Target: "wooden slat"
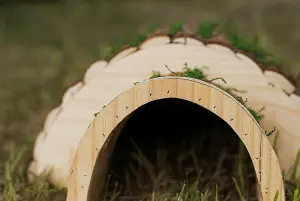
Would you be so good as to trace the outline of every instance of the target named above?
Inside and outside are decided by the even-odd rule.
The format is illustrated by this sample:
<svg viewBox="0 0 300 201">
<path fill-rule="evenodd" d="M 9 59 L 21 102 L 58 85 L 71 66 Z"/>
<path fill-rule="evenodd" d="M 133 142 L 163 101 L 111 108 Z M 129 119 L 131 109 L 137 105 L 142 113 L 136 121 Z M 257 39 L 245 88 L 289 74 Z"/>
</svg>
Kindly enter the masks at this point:
<svg viewBox="0 0 300 201">
<path fill-rule="evenodd" d="M 296 105 L 300 106 L 300 96 L 299 96 L 296 94 L 292 94 L 291 93 L 290 98 Z"/>
<path fill-rule="evenodd" d="M 197 45 L 204 46 L 203 42 L 200 41 L 194 38 L 186 37 L 178 37 L 174 39 L 173 42 L 173 43 L 177 43 L 189 45 Z"/>
<path fill-rule="evenodd" d="M 168 44 L 172 41 L 171 40 L 168 36 L 164 35 L 160 36 L 152 37 L 146 40 L 140 44 L 139 48 L 144 49 L 150 48 L 162 45 Z"/>
<path fill-rule="evenodd" d="M 294 92 L 295 90 L 295 86 L 286 78 L 282 75 L 276 72 L 267 70 L 264 73 L 264 74 L 269 82 L 273 84 L 274 86 L 279 88 L 283 90 L 287 93 L 290 94 Z"/>
<path fill-rule="evenodd" d="M 79 82 L 77 83 L 71 87 L 67 89 L 62 98 L 62 105 L 68 104 L 67 103 L 71 100 L 72 100 L 75 94 L 79 92 L 78 91 L 82 88 L 83 84 L 82 82 Z"/>
<path fill-rule="evenodd" d="M 230 54 L 223 48 L 209 48 L 204 46 L 202 42 L 198 42 L 193 39 L 189 40 L 191 44 L 167 44 L 169 42 L 160 38 L 144 48 L 136 52 L 114 62 L 108 64 L 104 62 L 100 63 L 101 68 L 89 68 L 94 70 L 87 71 L 85 77 L 86 81 L 83 87 L 73 98 L 68 104 L 64 105 L 63 110 L 55 124 L 51 128 L 49 134 L 55 136 L 66 135 L 66 144 L 63 146 L 68 146 L 70 150 L 76 149 L 77 145 L 73 143 L 68 144 L 68 140 L 74 137 L 73 142 L 78 142 L 86 128 L 94 117 L 93 114 L 99 111 L 103 106 L 107 105 L 120 94 L 132 87 L 135 82 L 140 82 L 147 79 L 152 75 L 152 71 L 159 71 L 163 74 L 170 74 L 170 71 L 164 66 L 167 65 L 173 71 L 177 72 L 182 71 L 186 62 L 189 68 L 199 67 L 200 68 L 207 66 L 202 70 L 212 79 L 220 76 L 226 80 L 226 84 L 219 80 L 213 81 L 224 86 L 231 87 L 241 90 L 248 90 L 248 97 L 256 97 L 255 100 L 259 100 L 261 105 L 272 104 L 292 109 L 297 108 L 288 97 L 280 89 L 270 87 L 260 68 L 249 58 L 241 54 Z M 39 169 L 45 169 L 46 166 L 53 164 L 58 165 L 58 167 L 68 169 L 67 163 L 55 164 L 50 157 L 55 157 L 58 153 L 54 151 L 53 155 L 49 155 L 48 159 L 42 163 L 38 163 Z M 42 156 L 47 151 L 59 150 L 62 145 L 58 143 L 57 145 L 49 145 L 49 147 L 40 152 Z M 72 160 L 72 156 L 64 157 Z M 72 124 L 78 124 L 79 129 L 75 126 Z M 51 143 L 55 144 L 55 140 L 51 140 Z M 287 146 L 283 140 L 283 146 Z M 287 164 L 293 163 L 289 160 Z M 45 141 L 49 141 L 46 137 Z M 61 184 L 61 181 L 56 182 Z"/>
<path fill-rule="evenodd" d="M 85 84 L 86 83 L 90 81 L 90 80 L 101 73 L 103 69 L 107 67 L 108 64 L 107 61 L 99 60 L 101 61 L 98 61 L 92 64 L 87 70 L 84 75 L 84 76 L 83 80 Z"/>
<path fill-rule="evenodd" d="M 116 55 L 110 60 L 109 64 L 111 64 L 115 63 L 121 59 L 124 58 L 133 53 L 136 51 L 137 51 L 137 47 L 131 47 L 127 48 L 120 52 Z"/>
<path fill-rule="evenodd" d="M 178 98 L 196 103 L 215 113 L 229 124 L 244 143 L 252 159 L 259 184 L 261 184 L 262 197 L 262 201 L 273 201 L 277 190 L 279 194 L 278 200 L 284 201 L 285 199 L 281 172 L 276 155 L 260 126 L 256 123 L 246 108 L 229 95 L 215 87 L 204 82 L 198 80 L 179 78 L 161 78 L 141 83 L 130 89 L 124 92 L 110 103 L 93 121 L 81 140 L 75 155 L 74 161 L 71 168 L 68 186 L 68 194 L 67 201 L 83 201 L 88 199 L 88 192 L 93 192 L 93 197 L 89 197 L 90 200 L 98 200 L 98 194 L 104 186 L 105 177 L 92 178 L 93 168 L 96 163 L 103 164 L 107 163 L 107 158 L 112 154 L 112 150 L 103 152 L 104 146 L 109 136 L 113 135 L 112 130 L 130 113 L 142 105 L 146 104 L 150 101 L 169 97 Z M 97 157 L 92 156 L 100 154 L 100 150 L 107 155 L 106 157 L 101 157 L 96 161 Z M 98 180 L 97 185 L 90 185 L 92 180 Z M 133 106 L 129 112 L 125 105 L 129 105 Z M 177 92 L 170 91 L 170 86 L 176 86 L 171 88 Z M 104 167 L 100 166 L 97 168 L 107 168 L 106 164 Z M 104 173 L 107 171 L 97 169 Z M 202 101 L 208 103 L 202 105 Z M 199 102 L 199 97 L 203 98 Z M 152 95 L 149 96 L 150 90 Z M 242 118 L 242 121 L 237 119 Z M 220 110 L 215 108 L 222 108 Z"/>
<path fill-rule="evenodd" d="M 59 113 L 61 108 L 59 107 L 55 107 L 57 108 L 52 109 L 47 116 L 45 120 L 44 126 L 44 130 L 46 131 L 50 129 L 54 123 Z"/>
</svg>

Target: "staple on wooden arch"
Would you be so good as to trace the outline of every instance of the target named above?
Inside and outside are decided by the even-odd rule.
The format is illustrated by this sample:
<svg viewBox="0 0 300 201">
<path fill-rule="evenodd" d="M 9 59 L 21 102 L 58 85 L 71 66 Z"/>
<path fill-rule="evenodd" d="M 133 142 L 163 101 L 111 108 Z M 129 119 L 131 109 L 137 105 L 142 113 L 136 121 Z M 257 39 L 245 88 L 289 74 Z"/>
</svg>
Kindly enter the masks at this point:
<svg viewBox="0 0 300 201">
<path fill-rule="evenodd" d="M 130 86 L 136 81 L 138 82 L 144 79 L 148 79 L 151 75 L 152 70 L 158 70 L 164 73 L 171 73 L 163 64 L 168 64 L 171 69 L 177 71 L 181 72 L 185 61 L 188 61 L 188 65 L 201 67 L 203 63 L 208 63 L 208 77 L 212 79 L 218 77 L 224 78 L 227 83 L 222 83 L 221 79 L 213 81 L 216 83 L 218 82 L 223 85 L 231 86 L 239 90 L 243 89 L 245 87 L 255 85 L 258 90 L 252 90 L 248 90 L 248 94 L 252 91 L 251 96 L 249 103 L 253 97 L 257 96 L 258 92 L 265 89 L 267 96 L 271 91 L 265 87 L 268 85 L 260 68 L 256 65 L 251 63 L 252 60 L 246 56 L 239 58 L 229 54 L 203 46 L 175 44 L 155 44 L 158 46 L 152 46 L 141 51 L 138 51 L 133 54 L 126 57 L 113 64 L 107 65 L 104 61 L 105 66 L 103 70 L 96 72 L 99 72 L 97 80 L 102 80 L 101 83 L 110 83 L 112 78 L 118 80 L 123 83 L 123 79 L 130 80 L 133 82 L 125 84 Z M 78 99 L 93 100 L 95 104 L 92 108 L 82 107 L 77 107 L 74 113 L 67 115 L 81 118 L 87 114 L 93 119 L 93 110 L 98 111 L 99 108 L 95 108 L 99 100 L 104 98 L 95 92 L 97 88 L 96 86 L 89 94 L 82 92 L 86 90 L 81 90 L 75 98 L 78 103 Z M 49 149 L 41 154 L 39 155 L 51 155 L 51 147 L 57 147 L 54 140 L 49 140 L 49 134 L 45 142 L 52 144 Z M 56 129 L 50 134 L 58 133 L 62 136 L 67 133 L 62 129 Z M 285 95 L 282 91 L 278 90 L 275 92 L 278 94 L 271 102 Z M 76 130 L 78 122 L 76 120 L 76 123 L 64 125 L 64 128 L 70 127 Z M 229 63 L 225 62 L 214 62 L 218 58 L 223 58 L 230 59 Z M 168 49 L 174 58 L 170 59 L 166 53 Z M 289 103 L 285 101 L 280 101 L 279 103 L 286 105 L 290 107 Z M 143 62 L 146 55 L 148 60 L 153 62 Z M 77 137 L 78 136 L 70 138 L 65 138 L 66 141 Z M 83 88 L 91 84 L 86 82 Z M 84 125 L 87 126 L 90 120 L 87 120 Z M 52 155 L 51 161 L 54 162 L 53 158 L 58 158 Z M 260 99 L 266 96 L 258 96 L 259 100 Z M 67 107 L 63 107 L 64 111 L 68 110 Z M 185 59 L 181 59 L 182 55 L 186 57 Z M 121 92 L 122 90 L 115 94 L 114 96 Z M 66 171 L 64 176 L 68 176 Z M 68 106 L 72 103 L 65 105 Z M 281 151 L 277 154 L 280 155 Z M 83 132 L 77 132 L 82 134 Z"/>
<path fill-rule="evenodd" d="M 258 181 L 260 185 L 262 194 L 261 201 L 268 201 L 273 200 L 277 192 L 278 194 L 278 200 L 283 201 L 285 200 L 283 181 L 277 157 L 273 149 L 264 132 L 246 108 L 242 105 L 229 94 L 214 86 L 205 82 L 193 79 L 174 77 L 164 77 L 145 81 L 124 92 L 116 98 L 99 113 L 92 122 L 82 138 L 76 152 L 70 172 L 68 183 L 68 192 L 67 201 L 96 201 L 97 198 L 90 197 L 94 192 L 90 189 L 96 162 L 102 164 L 103 169 L 96 171 L 101 178 L 96 185 L 103 188 L 103 179 L 106 172 L 107 162 L 117 136 L 111 133 L 116 128 L 118 124 L 135 110 L 141 106 L 155 100 L 170 98 L 177 98 L 195 103 L 209 110 L 217 115 L 225 121 L 236 133 L 244 143 L 253 163 Z M 243 119 L 236 122 L 235 117 Z M 223 108 L 220 110 L 215 108 Z"/>
</svg>

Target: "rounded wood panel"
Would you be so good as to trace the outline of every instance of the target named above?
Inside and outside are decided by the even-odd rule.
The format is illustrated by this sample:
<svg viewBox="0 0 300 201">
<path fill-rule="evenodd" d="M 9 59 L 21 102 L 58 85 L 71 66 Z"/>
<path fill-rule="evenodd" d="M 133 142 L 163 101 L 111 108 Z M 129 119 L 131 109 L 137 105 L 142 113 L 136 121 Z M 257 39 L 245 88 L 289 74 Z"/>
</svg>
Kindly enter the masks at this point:
<svg viewBox="0 0 300 201">
<path fill-rule="evenodd" d="M 278 201 L 285 201 L 283 181 L 280 168 L 277 157 L 271 145 L 264 132 L 246 108 L 230 95 L 218 88 L 208 83 L 193 79 L 174 77 L 165 77 L 144 81 L 125 91 L 114 99 L 104 108 L 100 112 L 94 119 L 88 128 L 81 140 L 75 154 L 68 181 L 68 192 L 67 201 L 95 201 L 99 200 L 96 191 L 99 192 L 103 188 L 105 176 L 108 164 L 108 158 L 112 153 L 115 141 L 118 136 L 118 132 L 112 132 L 126 117 L 141 106 L 155 100 L 170 98 L 177 98 L 192 102 L 213 112 L 225 121 L 236 133 L 245 145 L 253 162 L 258 182 L 261 188 L 261 201 L 272 201 L 278 192 Z M 101 164 L 100 168 L 94 168 L 96 163 Z"/>
</svg>

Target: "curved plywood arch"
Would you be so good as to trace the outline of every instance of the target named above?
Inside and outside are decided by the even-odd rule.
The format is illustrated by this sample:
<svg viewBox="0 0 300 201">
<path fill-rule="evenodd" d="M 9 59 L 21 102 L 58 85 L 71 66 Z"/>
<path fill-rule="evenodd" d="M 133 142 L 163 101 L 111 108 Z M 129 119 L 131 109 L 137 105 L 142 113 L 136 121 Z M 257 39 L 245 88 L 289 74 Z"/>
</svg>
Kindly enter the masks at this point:
<svg viewBox="0 0 300 201">
<path fill-rule="evenodd" d="M 173 77 L 164 77 L 155 79 L 138 84 L 124 92 L 107 105 L 96 117 L 92 122 L 81 140 L 76 152 L 70 172 L 68 183 L 68 192 L 67 201 L 96 201 L 99 197 L 90 197 L 89 190 L 93 173 L 97 158 L 100 153 L 104 154 L 98 159 L 101 164 L 102 170 L 96 170 L 103 175 L 107 164 L 107 160 L 112 151 L 105 151 L 109 144 L 113 144 L 117 134 L 112 132 L 118 124 L 135 110 L 141 106 L 155 100 L 170 98 L 177 98 L 193 102 L 209 110 L 217 115 L 230 125 L 245 145 L 253 162 L 258 181 L 261 187 L 262 197 L 262 201 L 267 201 L 274 200 L 276 193 L 278 193 L 278 200 L 283 201 L 285 200 L 283 181 L 278 160 L 274 151 L 264 132 L 246 108 L 230 95 L 218 88 L 208 83 L 193 79 Z M 97 186 L 99 191 L 103 186 L 104 181 L 100 180 Z M 105 179 L 102 177 L 97 179 Z M 90 192 L 94 191 L 90 189 Z"/>
<path fill-rule="evenodd" d="M 152 75 L 152 71 L 160 71 L 164 76 L 171 73 L 165 66 L 166 65 L 175 72 L 182 72 L 186 62 L 189 67 L 198 67 L 203 69 L 210 79 L 221 77 L 225 79 L 227 83 L 224 83 L 220 80 L 213 81 L 226 87 L 231 87 L 241 90 L 245 89 L 248 91 L 245 95 L 249 103 L 254 102 L 259 106 L 258 110 L 262 107 L 275 102 L 279 103 L 281 107 L 293 108 L 292 114 L 300 107 L 293 107 L 293 101 L 287 100 L 287 95 L 280 89 L 269 86 L 267 80 L 259 66 L 248 57 L 239 53 L 231 54 L 223 48 L 212 48 L 199 42 L 199 44 L 192 44 L 168 43 L 160 39 L 153 43 L 143 49 L 133 52 L 125 57 L 120 58 L 118 55 L 122 55 L 129 53 L 126 49 L 116 55 L 116 61 L 111 63 L 101 62 L 101 70 L 96 70 L 94 75 L 90 70 L 88 82 L 84 82 L 84 86 L 64 106 L 52 128 L 48 130 L 50 134 L 45 139 L 44 146 L 40 146 L 39 155 L 44 157 L 35 158 L 37 162 L 35 174 L 39 175 L 48 168 L 54 168 L 53 173 L 55 179 L 51 182 L 56 185 L 64 185 L 68 169 L 75 153 L 75 150 L 85 130 L 94 117 L 93 114 L 98 111 L 124 90 L 130 87 L 135 83 L 147 79 Z M 281 160 L 281 167 L 290 168 L 294 161 L 289 156 L 290 160 Z M 285 139 L 293 133 L 288 133 L 289 129 L 282 128 L 280 132 Z M 266 116 L 274 122 L 278 123 L 274 116 Z M 296 145 L 293 147 L 288 146 L 288 150 L 293 150 L 299 147 Z M 282 143 L 286 146 L 286 139 L 278 142 Z M 267 101 L 261 101 L 265 96 Z M 285 159 L 284 155 L 278 158 Z M 263 97 L 261 92 L 267 94 Z M 289 155 L 294 155 L 294 150 Z M 273 113 L 277 111 L 273 108 Z"/>
</svg>

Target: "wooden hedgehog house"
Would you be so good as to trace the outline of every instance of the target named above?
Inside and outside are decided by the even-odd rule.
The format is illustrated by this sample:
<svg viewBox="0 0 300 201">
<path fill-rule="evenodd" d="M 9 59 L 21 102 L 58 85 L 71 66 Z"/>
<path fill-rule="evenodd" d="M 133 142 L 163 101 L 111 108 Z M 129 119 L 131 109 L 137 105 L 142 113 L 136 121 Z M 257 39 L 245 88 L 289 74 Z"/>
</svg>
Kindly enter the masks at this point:
<svg viewBox="0 0 300 201">
<path fill-rule="evenodd" d="M 99 193 L 104 187 L 107 172 L 112 154 L 119 136 L 127 121 L 135 111 L 144 106 L 159 101 L 174 99 L 180 100 L 184 103 L 190 103 L 206 110 L 222 119 L 234 132 L 244 144 L 252 161 L 261 193 L 260 200 L 272 201 L 276 196 L 278 201 L 285 201 L 284 185 L 281 172 L 290 170 L 300 146 L 300 125 L 291 122 L 300 119 L 300 97 L 292 93 L 295 89 L 292 81 L 279 71 L 274 71 L 273 65 L 256 58 L 258 49 L 252 48 L 250 52 L 241 44 L 237 45 L 238 38 L 230 35 L 214 34 L 213 26 L 201 25 L 196 34 L 184 32 L 179 26 L 165 32 L 154 33 L 140 37 L 139 41 L 133 45 L 122 49 L 112 49 L 108 59 L 94 63 L 86 72 L 82 81 L 69 88 L 63 96 L 61 105 L 50 112 L 45 122 L 43 131 L 37 137 L 33 154 L 34 159 L 29 168 L 29 178 L 40 175 L 46 171 L 50 171 L 49 181 L 58 186 L 64 186 L 68 188 L 67 201 L 94 201 L 99 200 Z M 267 136 L 266 131 L 274 130 L 274 125 L 279 133 L 277 139 L 273 135 Z M 190 68 L 201 68 L 201 73 L 195 77 Z M 254 112 L 262 109 L 263 120 Z M 276 140 L 276 144 L 277 155 L 272 145 Z"/>
</svg>

